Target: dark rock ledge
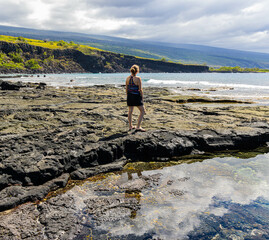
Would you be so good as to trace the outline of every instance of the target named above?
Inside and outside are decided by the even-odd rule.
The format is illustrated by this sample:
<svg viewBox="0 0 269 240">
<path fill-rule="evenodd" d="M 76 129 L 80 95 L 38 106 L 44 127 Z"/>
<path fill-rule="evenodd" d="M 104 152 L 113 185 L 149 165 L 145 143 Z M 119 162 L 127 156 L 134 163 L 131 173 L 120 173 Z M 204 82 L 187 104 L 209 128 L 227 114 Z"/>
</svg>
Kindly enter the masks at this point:
<svg viewBox="0 0 269 240">
<path fill-rule="evenodd" d="M 217 131 L 208 129 L 191 131 L 177 131 L 157 130 L 141 133 L 126 134 L 94 143 L 90 139 L 91 130 L 87 128 L 80 128 L 64 132 L 57 130 L 23 134 L 19 135 L 12 135 L 0 136 L 0 211 L 7 210 L 25 202 L 39 200 L 45 197 L 49 192 L 66 185 L 69 178 L 74 179 L 84 179 L 99 173 L 122 169 L 127 161 L 135 161 L 139 160 L 146 161 L 168 161 L 171 156 L 181 156 L 198 152 L 210 152 L 229 149 L 250 149 L 264 145 L 269 142 L 269 124 L 265 122 L 254 122 L 249 123 L 245 126 L 247 130 L 219 130 Z"/>
</svg>

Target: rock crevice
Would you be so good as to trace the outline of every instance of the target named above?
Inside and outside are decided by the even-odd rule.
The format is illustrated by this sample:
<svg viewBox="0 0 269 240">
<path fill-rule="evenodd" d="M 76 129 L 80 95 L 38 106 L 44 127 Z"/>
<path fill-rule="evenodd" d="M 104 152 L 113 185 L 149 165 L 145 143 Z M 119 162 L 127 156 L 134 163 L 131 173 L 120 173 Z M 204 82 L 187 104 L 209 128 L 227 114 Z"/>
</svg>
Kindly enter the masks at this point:
<svg viewBox="0 0 269 240">
<path fill-rule="evenodd" d="M 59 187 L 64 187 L 69 177 L 76 180 L 84 179 L 99 173 L 115 170 L 120 170 L 128 161 L 167 161 L 174 156 L 181 156 L 197 152 L 208 152 L 235 149 L 249 149 L 265 145 L 269 140 L 269 125 L 255 123 L 254 122 L 250 132 L 243 132 L 229 131 L 223 132 L 212 130 L 190 131 L 175 131 L 175 132 L 163 130 L 150 131 L 146 133 L 137 133 L 120 137 L 110 141 L 101 142 L 90 144 L 87 140 L 87 129 L 77 129 L 61 136 L 61 138 L 55 139 L 57 132 L 43 133 L 38 133 L 26 136 L 11 137 L 1 141 L 2 148 L 9 151 L 1 151 L 1 165 L 0 170 L 1 174 L 0 183 L 1 190 L 0 195 L 0 210 L 5 210 L 27 201 L 39 200 L 45 197 L 48 192 Z M 9 150 L 15 140 L 20 142 L 20 149 L 23 154 L 19 154 L 18 149 Z M 36 141 L 35 152 L 32 151 L 32 142 L 28 139 L 43 139 L 43 142 Z M 73 140 L 78 132 L 85 133 L 79 135 L 80 139 L 80 144 L 76 144 Z M 43 144 L 49 147 L 44 149 Z M 49 151 L 54 154 L 49 155 Z"/>
</svg>

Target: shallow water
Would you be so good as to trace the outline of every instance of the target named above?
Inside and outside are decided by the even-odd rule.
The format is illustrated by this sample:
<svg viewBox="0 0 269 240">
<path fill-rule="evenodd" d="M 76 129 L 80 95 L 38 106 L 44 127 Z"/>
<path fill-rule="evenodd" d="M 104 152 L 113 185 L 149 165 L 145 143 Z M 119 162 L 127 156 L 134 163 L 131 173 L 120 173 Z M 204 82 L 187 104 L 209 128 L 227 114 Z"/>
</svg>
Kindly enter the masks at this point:
<svg viewBox="0 0 269 240">
<path fill-rule="evenodd" d="M 160 162 L 158 166 L 153 163 L 143 163 L 127 165 L 124 172 L 118 173 L 112 173 L 100 176 L 75 187 L 66 193 L 76 196 L 77 216 L 81 219 L 84 226 L 81 232 L 75 239 L 197 239 L 269 239 L 269 153 L 264 153 L 247 159 L 245 154 L 235 156 L 217 157 L 209 159 L 189 159 L 190 164 L 184 163 L 177 165 L 173 162 L 168 164 Z M 85 202 L 88 198 L 104 199 L 116 198 L 120 203 L 116 204 L 112 201 L 111 205 L 91 214 L 89 207 Z M 134 200 L 135 207 L 124 206 L 122 199 Z M 148 183 L 137 190 L 133 186 L 146 179 Z M 148 170 L 160 167 L 162 169 Z"/>
<path fill-rule="evenodd" d="M 187 94 L 205 95 L 211 97 L 224 97 L 237 98 L 245 100 L 255 100 L 262 104 L 269 105 L 269 73 L 141 73 L 138 75 L 142 77 L 143 86 L 160 87 L 169 87 L 180 93 Z M 74 86 L 89 86 L 101 84 L 112 84 L 117 86 L 120 85 L 125 84 L 125 80 L 129 73 L 101 74 L 78 73 L 76 74 L 43 74 L 23 77 L 18 79 L 11 79 L 11 80 L 27 82 L 29 81 L 34 82 L 45 82 L 50 85 L 58 87 L 63 86 L 73 87 Z"/>
<path fill-rule="evenodd" d="M 51 193 L 45 199 L 40 202 L 24 204 L 0 214 L 0 239 L 37 239 L 108 240 L 124 240 L 161 239 L 165 240 L 188 239 L 235 239 L 269 239 L 269 148 L 265 147 L 249 152 L 233 151 L 172 158 L 170 162 L 144 162 L 128 163 L 122 171 L 103 174 L 98 175 L 83 181 L 69 181 L 68 186 Z"/>
</svg>

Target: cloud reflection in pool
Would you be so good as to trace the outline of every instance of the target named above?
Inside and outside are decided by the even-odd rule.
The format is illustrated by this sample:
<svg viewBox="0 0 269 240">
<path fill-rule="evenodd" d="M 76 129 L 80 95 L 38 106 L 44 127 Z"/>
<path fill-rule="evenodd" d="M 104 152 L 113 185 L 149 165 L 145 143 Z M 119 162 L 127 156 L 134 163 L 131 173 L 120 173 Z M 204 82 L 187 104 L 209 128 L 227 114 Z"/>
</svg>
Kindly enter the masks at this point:
<svg viewBox="0 0 269 240">
<path fill-rule="evenodd" d="M 145 239 L 145 236 L 149 236 L 153 239 L 187 239 L 192 238 L 190 234 L 195 229 L 199 229 L 203 220 L 202 216 L 213 216 L 213 218 L 220 219 L 226 214 L 234 214 L 229 206 L 236 204 L 239 206 L 250 205 L 256 200 L 261 198 L 269 204 L 269 154 L 263 154 L 249 159 L 239 159 L 234 157 L 216 158 L 190 164 L 183 164 L 152 171 L 146 171 L 142 172 L 142 176 L 146 177 L 154 174 L 161 173 L 158 184 L 153 185 L 149 188 L 143 188 L 140 194 L 139 202 L 140 208 L 137 212 L 135 217 L 131 218 L 125 218 L 115 221 L 108 221 L 99 223 L 96 227 L 98 231 L 110 233 L 111 239 L 132 236 L 136 239 Z M 113 185 L 113 180 L 117 184 L 128 180 L 126 173 L 113 179 L 108 178 L 106 181 Z M 243 234 L 255 234 L 255 226 L 250 226 L 249 232 Z M 218 228 L 216 232 L 223 230 L 219 219 Z M 131 178 L 142 178 L 134 173 Z M 70 191 L 76 191 L 77 187 Z M 82 187 L 85 191 L 87 186 Z M 206 235 L 207 230 L 204 230 Z"/>
</svg>

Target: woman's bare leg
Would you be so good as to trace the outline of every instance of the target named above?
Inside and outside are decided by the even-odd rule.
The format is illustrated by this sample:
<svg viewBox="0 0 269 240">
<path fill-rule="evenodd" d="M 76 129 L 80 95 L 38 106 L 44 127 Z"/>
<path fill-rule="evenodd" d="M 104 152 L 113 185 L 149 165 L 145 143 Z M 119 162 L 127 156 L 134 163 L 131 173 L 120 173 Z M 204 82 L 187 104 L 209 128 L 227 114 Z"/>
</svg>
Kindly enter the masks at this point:
<svg viewBox="0 0 269 240">
<path fill-rule="evenodd" d="M 130 129 L 132 129 L 133 128 L 132 123 L 132 115 L 134 107 L 135 106 L 129 106 L 128 116 L 129 128 Z"/>
<path fill-rule="evenodd" d="M 142 106 L 138 106 L 138 108 L 140 111 L 140 113 L 137 124 L 136 129 L 143 129 L 141 128 L 141 124 L 144 114 L 145 116 L 145 109 L 143 105 Z"/>
</svg>

